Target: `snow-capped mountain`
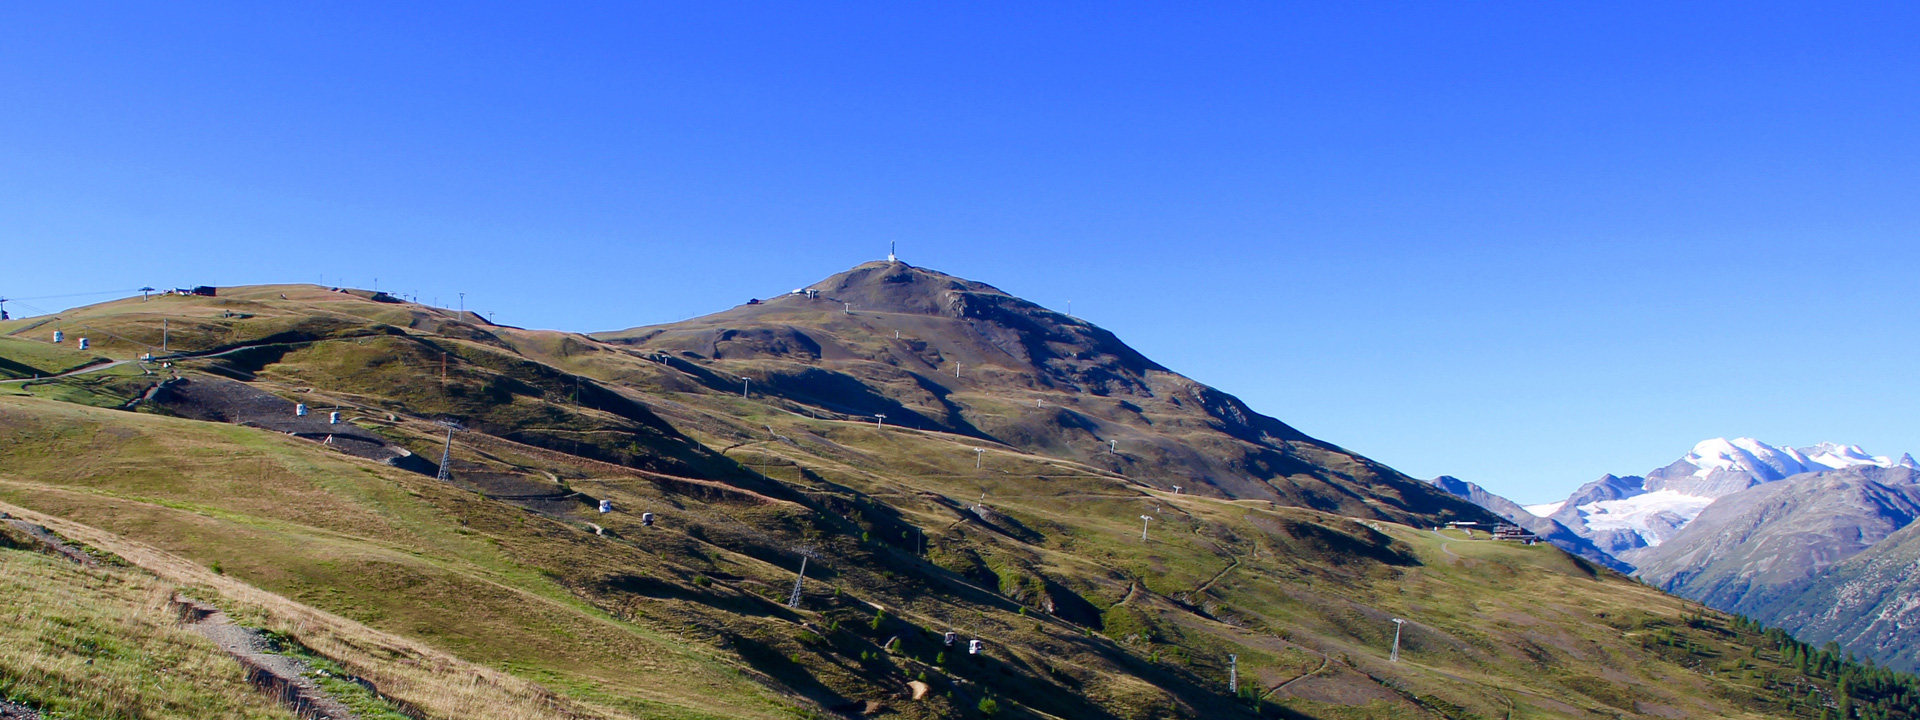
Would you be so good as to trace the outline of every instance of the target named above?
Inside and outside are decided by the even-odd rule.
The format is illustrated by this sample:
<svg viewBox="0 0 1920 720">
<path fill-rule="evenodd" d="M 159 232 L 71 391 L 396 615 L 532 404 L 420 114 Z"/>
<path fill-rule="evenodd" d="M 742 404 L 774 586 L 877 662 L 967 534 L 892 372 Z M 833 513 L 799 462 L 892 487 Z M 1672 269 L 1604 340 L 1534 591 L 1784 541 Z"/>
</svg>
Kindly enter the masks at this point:
<svg viewBox="0 0 1920 720">
<path fill-rule="evenodd" d="M 1690 453 L 1674 464 L 1648 474 L 1647 490 L 1673 490 L 1690 495 L 1716 498 L 1765 482 L 1771 482 L 1804 472 L 1818 472 L 1865 465 L 1883 467 L 1914 466 L 1911 455 L 1904 455 L 1898 460 L 1883 456 L 1870 456 L 1858 446 L 1823 443 L 1807 448 L 1778 448 L 1751 438 L 1726 439 L 1717 438 L 1699 442 Z"/>
<path fill-rule="evenodd" d="M 1641 476 L 1605 475 L 1556 502 L 1519 506 L 1470 483 L 1444 477 L 1432 481 L 1436 486 L 1491 510 L 1571 552 L 1629 572 L 1664 589 L 1724 611 L 1743 613 L 1811 639 L 1831 639 L 1903 669 L 1920 668 L 1920 644 L 1910 630 L 1920 617 L 1920 582 L 1911 569 L 1920 552 L 1920 466 L 1909 453 L 1896 458 L 1869 454 L 1859 446 L 1828 443 L 1798 448 L 1773 446 L 1751 438 L 1703 440 L 1679 460 Z"/>
<path fill-rule="evenodd" d="M 1527 506 L 1528 511 L 1557 521 L 1602 550 L 1632 564 L 1636 551 L 1657 546 L 1674 535 L 1720 497 L 1799 474 L 1863 466 L 1920 468 L 1910 454 L 1897 458 L 1870 455 L 1856 445 L 1820 444 L 1805 448 L 1776 447 L 1752 438 L 1716 438 L 1700 442 L 1678 461 L 1640 477 L 1607 475 L 1580 488 L 1565 501 Z"/>
</svg>

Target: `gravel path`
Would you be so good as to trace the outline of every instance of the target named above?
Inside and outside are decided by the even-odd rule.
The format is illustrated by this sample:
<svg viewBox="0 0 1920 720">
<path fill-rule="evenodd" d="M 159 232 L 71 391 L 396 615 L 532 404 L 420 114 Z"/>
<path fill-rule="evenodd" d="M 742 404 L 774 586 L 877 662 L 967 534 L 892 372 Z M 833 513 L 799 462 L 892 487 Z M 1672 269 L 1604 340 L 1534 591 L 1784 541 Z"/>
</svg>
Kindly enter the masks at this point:
<svg viewBox="0 0 1920 720">
<path fill-rule="evenodd" d="M 66 543 L 46 528 L 0 512 L 0 519 L 29 536 L 50 550 L 77 564 L 90 567 L 94 566 L 98 563 L 92 556 Z M 6 717 L 0 714 L 0 718 Z"/>
<path fill-rule="evenodd" d="M 308 674 L 314 670 L 302 659 L 271 653 L 269 644 L 258 630 L 233 624 L 228 616 L 218 609 L 176 596 L 172 601 L 181 611 L 183 622 L 210 639 L 238 661 L 247 673 L 248 681 L 291 708 L 298 716 L 306 720 L 355 720 L 356 716 L 349 708 L 326 692 Z M 0 519 L 77 564 L 93 567 L 98 563 L 92 556 L 66 543 L 44 527 L 0 512 Z M 0 698 L 0 720 L 41 720 L 39 713 L 29 707 Z"/>
<path fill-rule="evenodd" d="M 176 602 L 185 607 L 190 626 L 213 641 L 237 660 L 247 672 L 249 681 L 293 709 L 298 716 L 311 720 L 351 720 L 356 717 L 350 709 L 330 695 L 307 675 L 313 670 L 304 660 L 269 652 L 269 645 L 258 630 L 236 625 L 221 611 L 195 602 L 176 598 Z"/>
</svg>

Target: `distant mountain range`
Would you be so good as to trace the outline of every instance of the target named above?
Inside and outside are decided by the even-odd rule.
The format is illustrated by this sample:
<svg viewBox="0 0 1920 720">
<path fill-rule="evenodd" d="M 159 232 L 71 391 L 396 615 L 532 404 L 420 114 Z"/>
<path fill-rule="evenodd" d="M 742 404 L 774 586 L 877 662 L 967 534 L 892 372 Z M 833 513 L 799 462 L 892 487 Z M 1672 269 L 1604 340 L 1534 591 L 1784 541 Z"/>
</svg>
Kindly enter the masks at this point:
<svg viewBox="0 0 1920 720">
<path fill-rule="evenodd" d="M 1804 448 L 1781 448 L 1750 438 L 1715 438 L 1697 443 L 1692 451 L 1675 462 L 1640 476 L 1606 475 L 1578 489 L 1564 501 L 1526 507 L 1527 512 L 1555 520 L 1609 554 L 1636 566 L 1640 557 L 1673 536 L 1719 498 L 1799 474 L 1863 466 L 1890 467 L 1919 467 L 1909 454 L 1896 459 L 1869 455 L 1857 445 L 1822 444 Z"/>
<path fill-rule="evenodd" d="M 1827 443 L 1801 448 L 1776 447 L 1751 438 L 1704 440 L 1678 461 L 1640 476 L 1606 475 L 1579 488 L 1564 501 L 1522 507 L 1470 483 L 1446 476 L 1431 481 L 1436 487 L 1485 507 L 1570 552 L 1630 572 L 1663 589 L 1722 610 L 1746 614 L 1815 642 L 1837 641 L 1849 649 L 1901 669 L 1920 667 L 1920 647 L 1905 630 L 1920 622 L 1920 581 L 1907 577 L 1920 554 L 1920 467 L 1911 456 L 1873 456 L 1856 446 Z"/>
</svg>

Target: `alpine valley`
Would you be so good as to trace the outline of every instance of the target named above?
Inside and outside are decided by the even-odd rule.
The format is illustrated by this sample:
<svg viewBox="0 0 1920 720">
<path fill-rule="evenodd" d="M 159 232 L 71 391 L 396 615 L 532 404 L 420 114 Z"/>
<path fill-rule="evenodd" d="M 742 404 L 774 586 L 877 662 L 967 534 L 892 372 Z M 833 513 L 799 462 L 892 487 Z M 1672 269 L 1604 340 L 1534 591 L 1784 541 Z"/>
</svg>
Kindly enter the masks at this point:
<svg viewBox="0 0 1920 720">
<path fill-rule="evenodd" d="M 1828 643 L 1893 668 L 1920 669 L 1920 647 L 1906 630 L 1920 624 L 1920 590 L 1908 576 L 1920 549 L 1909 530 L 1920 515 L 1920 468 L 1909 453 L 1896 458 L 1870 455 L 1858 446 L 1825 443 L 1805 448 L 1776 447 L 1751 438 L 1703 440 L 1678 461 L 1640 476 L 1606 475 L 1579 488 L 1567 500 L 1524 507 L 1450 476 L 1434 479 L 1435 486 L 1475 503 L 1565 549 L 1636 576 L 1669 592 L 1782 628 L 1809 642 Z"/>
<path fill-rule="evenodd" d="M 594 334 L 521 329 L 375 292 L 301 284 L 210 288 L 123 299 L 0 326 L 0 715 L 51 718 L 1074 718 L 1920 718 L 1920 679 L 1795 639 L 1830 640 L 1896 664 L 1909 583 L 1920 497 L 1910 459 L 1871 458 L 1853 448 L 1772 449 L 1749 441 L 1713 442 L 1647 477 L 1602 478 L 1541 518 L 1462 481 L 1422 482 L 1279 421 L 1147 358 L 1101 327 L 976 283 L 889 259 L 689 321 Z M 1559 544 L 1502 542 L 1444 526 L 1494 526 L 1504 516 Z M 1657 573 L 1663 591 L 1610 568 Z"/>
</svg>

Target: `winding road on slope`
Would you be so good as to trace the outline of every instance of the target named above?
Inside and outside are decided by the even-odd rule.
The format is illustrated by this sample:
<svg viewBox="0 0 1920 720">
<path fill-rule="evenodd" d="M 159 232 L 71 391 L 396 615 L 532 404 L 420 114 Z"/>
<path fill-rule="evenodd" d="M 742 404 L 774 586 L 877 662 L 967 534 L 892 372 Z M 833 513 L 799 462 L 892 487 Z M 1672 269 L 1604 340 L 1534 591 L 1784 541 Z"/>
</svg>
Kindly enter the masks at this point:
<svg viewBox="0 0 1920 720">
<path fill-rule="evenodd" d="M 151 362 L 162 362 L 180 360 L 213 358 L 258 348 L 285 345 L 301 345 L 333 340 L 342 340 L 378 336 L 370 333 L 312 340 L 252 343 L 211 351 L 178 353 L 162 356 L 154 356 Z M 0 380 L 0 384 L 16 382 L 32 382 L 59 379 L 101 371 L 130 363 L 144 363 L 148 361 L 134 359 L 127 360 L 111 360 L 95 363 L 58 374 L 34 378 L 16 378 Z"/>
<path fill-rule="evenodd" d="M 1323 655 L 1321 665 L 1313 670 L 1302 674 L 1280 684 L 1275 686 L 1262 696 L 1263 700 L 1275 694 L 1300 681 L 1318 674 L 1326 669 L 1330 664 L 1330 658 Z"/>
<path fill-rule="evenodd" d="M 1442 551 L 1447 555 L 1455 559 L 1464 559 L 1452 551 L 1450 545 L 1452 539 L 1445 536 L 1437 531 L 1429 531 L 1433 535 L 1442 540 L 1441 547 Z"/>
</svg>

